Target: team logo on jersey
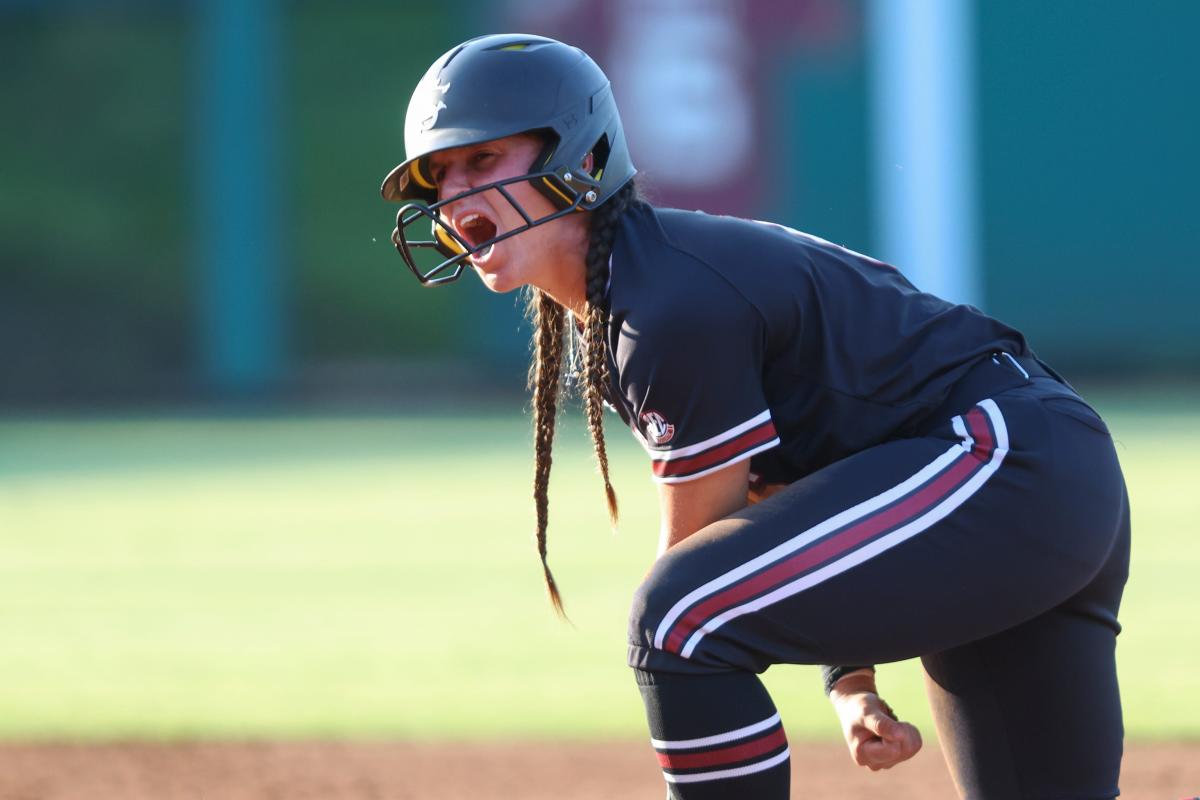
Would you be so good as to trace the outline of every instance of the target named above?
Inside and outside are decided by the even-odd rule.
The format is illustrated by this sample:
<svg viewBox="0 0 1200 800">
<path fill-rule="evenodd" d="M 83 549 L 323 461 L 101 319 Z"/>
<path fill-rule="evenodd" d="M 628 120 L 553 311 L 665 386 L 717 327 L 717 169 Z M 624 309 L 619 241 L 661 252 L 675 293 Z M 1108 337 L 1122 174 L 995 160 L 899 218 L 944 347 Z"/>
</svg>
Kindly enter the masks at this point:
<svg viewBox="0 0 1200 800">
<path fill-rule="evenodd" d="M 440 111 L 446 109 L 445 95 L 451 85 L 449 81 L 443 84 L 435 81 L 433 89 L 433 95 L 432 99 L 434 103 L 432 114 L 421 121 L 421 131 L 427 131 L 434 127 L 436 124 Z"/>
<path fill-rule="evenodd" d="M 675 431 L 675 426 L 669 423 L 659 412 L 651 410 L 641 413 L 640 418 L 647 437 L 653 444 L 660 445 L 666 444 L 673 438 Z"/>
</svg>

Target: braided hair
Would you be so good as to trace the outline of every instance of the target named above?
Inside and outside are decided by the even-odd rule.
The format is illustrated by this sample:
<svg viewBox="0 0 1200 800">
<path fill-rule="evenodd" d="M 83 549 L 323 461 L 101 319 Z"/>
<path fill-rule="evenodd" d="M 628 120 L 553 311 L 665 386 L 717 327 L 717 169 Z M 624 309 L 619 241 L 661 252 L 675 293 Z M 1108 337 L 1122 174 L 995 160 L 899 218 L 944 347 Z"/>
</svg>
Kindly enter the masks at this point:
<svg viewBox="0 0 1200 800">
<path fill-rule="evenodd" d="M 584 354 L 582 377 L 582 391 L 586 420 L 604 486 L 610 519 L 615 525 L 618 515 L 617 497 L 611 483 L 603 430 L 603 392 L 609 381 L 608 350 L 606 345 L 607 319 L 604 300 L 609 277 L 609 260 L 620 216 L 640 196 L 632 179 L 603 204 L 591 212 L 585 261 L 586 313 L 582 321 Z M 547 562 L 548 488 L 557 413 L 562 392 L 564 359 L 564 341 L 567 330 L 567 314 L 563 307 L 539 289 L 530 288 L 527 310 L 533 324 L 533 355 L 528 378 L 529 387 L 532 392 L 535 456 L 534 493 L 537 526 L 536 539 L 546 586 L 556 611 L 564 616 L 561 595 Z"/>
</svg>

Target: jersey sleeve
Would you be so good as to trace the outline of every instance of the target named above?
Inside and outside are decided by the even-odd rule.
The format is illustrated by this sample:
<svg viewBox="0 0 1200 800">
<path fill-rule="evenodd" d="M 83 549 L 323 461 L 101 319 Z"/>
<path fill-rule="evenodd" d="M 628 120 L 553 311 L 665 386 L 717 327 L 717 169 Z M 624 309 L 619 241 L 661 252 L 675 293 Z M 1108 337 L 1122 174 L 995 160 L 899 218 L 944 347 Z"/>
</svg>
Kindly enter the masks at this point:
<svg viewBox="0 0 1200 800">
<path fill-rule="evenodd" d="M 633 433 L 650 455 L 654 480 L 661 483 L 678 483 L 696 479 L 780 444 L 764 394 L 762 380 L 765 336 L 762 318 L 748 302 L 731 292 L 720 304 L 675 303 L 638 330 L 629 330 L 624 352 L 618 352 L 621 389 L 629 407 Z"/>
</svg>

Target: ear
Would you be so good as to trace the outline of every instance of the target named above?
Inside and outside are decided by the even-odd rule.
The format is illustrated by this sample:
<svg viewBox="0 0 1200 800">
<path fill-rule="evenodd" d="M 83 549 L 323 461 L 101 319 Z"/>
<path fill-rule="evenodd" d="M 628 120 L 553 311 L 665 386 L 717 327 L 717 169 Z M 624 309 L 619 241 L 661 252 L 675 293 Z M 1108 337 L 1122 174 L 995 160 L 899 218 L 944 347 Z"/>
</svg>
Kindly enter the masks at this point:
<svg viewBox="0 0 1200 800">
<path fill-rule="evenodd" d="M 588 153 L 584 158 L 581 165 L 584 172 L 589 175 L 593 175 L 593 168 L 595 160 L 593 153 Z"/>
</svg>

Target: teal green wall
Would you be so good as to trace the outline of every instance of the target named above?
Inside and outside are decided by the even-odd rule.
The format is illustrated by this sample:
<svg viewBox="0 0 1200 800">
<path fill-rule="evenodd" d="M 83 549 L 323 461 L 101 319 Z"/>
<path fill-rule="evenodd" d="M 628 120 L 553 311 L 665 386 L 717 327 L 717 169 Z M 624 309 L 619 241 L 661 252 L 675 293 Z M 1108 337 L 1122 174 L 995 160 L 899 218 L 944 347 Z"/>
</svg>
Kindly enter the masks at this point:
<svg viewBox="0 0 1200 800">
<path fill-rule="evenodd" d="M 1039 351 L 1067 370 L 1200 372 L 1200 315 L 1191 309 L 1200 289 L 1200 227 L 1195 190 L 1200 184 L 1200 60 L 1192 41 L 1200 25 L 1200 2 L 976 2 L 980 226 L 987 309 L 1026 330 Z M 194 381 L 197 360 L 195 178 L 195 37 L 188 4 L 72 4 L 24 5 L 0 11 L 0 94 L 10 112 L 0 130 L 0 263 L 0 340 L 8 344 L 0 404 L 52 396 L 73 401 Z M 294 365 L 423 359 L 449 361 L 519 380 L 525 345 L 514 298 L 492 298 L 471 279 L 443 292 L 417 288 L 388 240 L 396 208 L 378 198 L 378 182 L 403 155 L 402 122 L 408 95 L 423 69 L 450 43 L 499 25 L 489 3 L 428 4 L 300 0 L 283 5 L 281 161 L 288 325 Z M 769 108 L 761 138 L 771 180 L 755 213 L 872 252 L 867 53 L 861 30 L 861 2 L 846 3 L 848 28 L 833 36 L 799 38 L 761 72 Z"/>
<path fill-rule="evenodd" d="M 1026 330 L 1040 352 L 1077 369 L 1119 367 L 1143 369 L 1200 369 L 1200 316 L 1194 307 L 1200 294 L 1200 204 L 1195 193 L 1200 185 L 1200 65 L 1195 38 L 1200 26 L 1200 2 L 1049 3 L 1036 0 L 978 3 L 980 182 L 983 194 L 981 225 L 988 309 Z"/>
<path fill-rule="evenodd" d="M 187 192 L 188 46 L 180 10 L 107 10 L 74 8 L 59 13 L 30 9 L 0 12 L 0 98 L 4 102 L 0 130 L 0 344 L 3 361 L 0 401 L 30 393 L 74 397 L 142 381 L 148 370 L 175 371 L 191 357 L 189 296 Z"/>
<path fill-rule="evenodd" d="M 870 153 L 866 66 L 860 14 L 850 14 L 853 30 L 813 51 L 797 50 L 774 63 L 771 111 L 763 137 L 770 150 L 769 189 L 762 215 L 860 251 L 871 251 L 869 179 Z"/>
<path fill-rule="evenodd" d="M 382 201 L 378 189 L 385 174 L 404 157 L 403 123 L 409 95 L 424 70 L 460 33 L 455 20 L 436 4 L 405 3 L 401 12 L 398 4 L 308 3 L 295 7 L 289 18 L 290 61 L 288 68 L 291 98 L 288 128 L 293 206 L 290 210 L 295 261 L 297 346 L 303 359 L 372 358 L 446 352 L 462 344 L 459 324 L 460 300 L 455 291 L 421 291 L 399 257 L 389 238 L 398 206 Z"/>
</svg>

